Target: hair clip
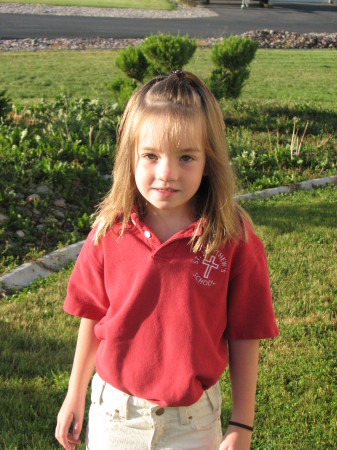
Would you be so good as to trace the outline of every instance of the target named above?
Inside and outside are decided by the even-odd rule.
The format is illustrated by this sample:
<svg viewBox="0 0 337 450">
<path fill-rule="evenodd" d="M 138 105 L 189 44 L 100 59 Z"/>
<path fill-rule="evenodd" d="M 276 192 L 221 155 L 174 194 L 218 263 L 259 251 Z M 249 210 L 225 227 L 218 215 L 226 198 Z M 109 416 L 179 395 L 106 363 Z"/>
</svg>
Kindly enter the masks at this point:
<svg viewBox="0 0 337 450">
<path fill-rule="evenodd" d="M 173 74 L 177 76 L 179 80 L 184 79 L 186 76 L 185 72 L 184 72 L 180 69 L 176 69 L 171 72 L 171 74 Z"/>
</svg>

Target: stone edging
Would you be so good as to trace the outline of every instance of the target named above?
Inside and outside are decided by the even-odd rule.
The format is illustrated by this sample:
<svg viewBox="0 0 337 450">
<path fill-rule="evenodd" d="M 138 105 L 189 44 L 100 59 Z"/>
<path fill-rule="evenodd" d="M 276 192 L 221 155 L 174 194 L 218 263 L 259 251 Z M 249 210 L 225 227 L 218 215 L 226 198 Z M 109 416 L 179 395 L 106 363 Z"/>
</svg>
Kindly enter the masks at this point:
<svg viewBox="0 0 337 450">
<path fill-rule="evenodd" d="M 200 6 L 192 7 L 184 5 L 180 5 L 174 10 L 156 10 L 125 8 L 113 8 L 91 7 L 65 6 L 59 6 L 40 4 L 34 4 L 2 3 L 0 6 L 0 14 L 18 14 L 41 15 L 66 16 L 95 17 L 143 19 L 191 19 L 215 17 L 219 15 L 211 10 Z"/>
<path fill-rule="evenodd" d="M 333 175 L 333 176 L 308 180 L 296 183 L 286 186 L 281 186 L 277 187 L 240 195 L 233 198 L 238 201 L 251 201 L 270 198 L 270 197 L 281 194 L 287 194 L 292 193 L 298 190 L 311 190 L 315 187 L 324 187 L 330 184 L 337 184 L 337 175 Z"/>
<path fill-rule="evenodd" d="M 24 288 L 34 281 L 40 278 L 45 278 L 54 272 L 58 272 L 72 262 L 76 260 L 84 242 L 84 240 L 55 251 L 31 263 L 26 263 L 0 277 L 0 295 L 6 296 L 5 291 L 14 290 L 19 290 Z M 293 184 L 289 186 L 281 186 L 236 196 L 235 199 L 238 201 L 251 201 L 270 198 L 270 197 L 284 193 L 291 193 L 297 190 L 310 190 L 316 187 L 323 187 L 330 184 L 337 184 L 337 174 L 329 177 L 313 179 Z"/>
</svg>

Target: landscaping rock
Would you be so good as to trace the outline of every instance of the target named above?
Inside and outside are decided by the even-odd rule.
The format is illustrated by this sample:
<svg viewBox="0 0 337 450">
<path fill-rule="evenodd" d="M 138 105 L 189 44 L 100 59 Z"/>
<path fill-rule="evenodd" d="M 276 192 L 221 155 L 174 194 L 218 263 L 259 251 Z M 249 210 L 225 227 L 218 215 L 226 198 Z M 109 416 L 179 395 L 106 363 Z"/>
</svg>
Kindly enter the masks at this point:
<svg viewBox="0 0 337 450">
<path fill-rule="evenodd" d="M 250 38 L 256 42 L 258 42 L 260 48 L 291 49 L 335 48 L 337 48 L 337 33 L 309 33 L 303 34 L 285 31 L 265 30 L 258 30 L 254 31 L 250 31 L 242 34 L 243 37 Z"/>
<path fill-rule="evenodd" d="M 160 10 L 156 9 L 152 10 L 129 8 L 110 8 L 90 7 L 62 6 L 38 4 L 17 4 L 5 3 L 0 5 L 0 13 L 5 14 L 24 14 L 45 15 L 68 16 L 99 17 L 137 18 L 138 19 L 150 18 L 165 19 L 193 19 L 204 17 L 214 17 L 218 14 L 206 8 L 198 7 L 191 7 L 187 5 L 179 4 L 175 10 Z"/>
<path fill-rule="evenodd" d="M 63 219 L 65 218 L 65 214 L 61 211 L 57 210 L 56 209 L 53 213 L 55 217 L 60 218 L 58 219 Z"/>
<path fill-rule="evenodd" d="M 16 230 L 16 235 L 21 238 L 24 238 L 25 236 L 25 234 L 23 230 L 18 230 L 17 232 Z"/>
<path fill-rule="evenodd" d="M 39 185 L 35 190 L 38 194 L 45 195 L 51 192 L 49 188 L 47 186 L 43 185 Z"/>
<path fill-rule="evenodd" d="M 0 222 L 1 224 L 5 223 L 8 219 L 8 216 L 5 215 L 0 213 Z"/>
<path fill-rule="evenodd" d="M 66 208 L 66 201 L 63 199 L 56 199 L 54 202 L 54 205 L 57 206 L 55 207 Z"/>
<path fill-rule="evenodd" d="M 66 50 L 107 49 L 119 49 L 139 45 L 143 43 L 143 39 L 124 39 L 104 38 L 99 37 L 91 39 L 77 38 L 65 38 L 49 39 L 45 38 L 25 39 L 0 39 L 0 51 L 20 51 L 25 50 L 29 51 L 50 50 Z M 337 48 L 337 33 L 313 33 L 303 34 L 285 31 L 263 30 L 256 30 L 243 33 L 241 36 L 249 38 L 258 43 L 260 48 L 283 49 L 310 49 Z M 222 38 L 208 38 L 197 40 L 200 47 L 207 48 L 222 40 Z"/>
</svg>

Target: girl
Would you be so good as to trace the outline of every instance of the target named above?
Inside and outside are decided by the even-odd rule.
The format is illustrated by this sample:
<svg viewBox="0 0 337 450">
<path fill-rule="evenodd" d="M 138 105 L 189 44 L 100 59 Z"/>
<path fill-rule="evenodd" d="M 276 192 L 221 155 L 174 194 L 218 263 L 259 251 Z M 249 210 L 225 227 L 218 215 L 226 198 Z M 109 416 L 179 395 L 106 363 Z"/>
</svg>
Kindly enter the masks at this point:
<svg viewBox="0 0 337 450">
<path fill-rule="evenodd" d="M 258 339 L 277 336 L 277 331 L 271 300 L 266 259 L 263 245 L 253 232 L 248 217 L 233 200 L 234 184 L 224 137 L 224 125 L 220 108 L 206 85 L 191 73 L 176 71 L 167 77 L 161 76 L 149 81 L 132 96 L 123 115 L 119 130 L 112 189 L 100 206 L 98 216 L 78 258 L 69 282 L 64 311 L 82 317 L 68 392 L 58 416 L 56 437 L 65 449 L 72 450 L 78 442 L 83 420 L 87 386 L 95 368 L 86 438 L 87 450 L 128 449 L 132 450 L 155 449 L 246 450 L 250 448 L 258 364 Z M 218 380 L 229 362 L 233 406 L 231 420 L 223 439 L 220 422 L 221 400 Z"/>
</svg>

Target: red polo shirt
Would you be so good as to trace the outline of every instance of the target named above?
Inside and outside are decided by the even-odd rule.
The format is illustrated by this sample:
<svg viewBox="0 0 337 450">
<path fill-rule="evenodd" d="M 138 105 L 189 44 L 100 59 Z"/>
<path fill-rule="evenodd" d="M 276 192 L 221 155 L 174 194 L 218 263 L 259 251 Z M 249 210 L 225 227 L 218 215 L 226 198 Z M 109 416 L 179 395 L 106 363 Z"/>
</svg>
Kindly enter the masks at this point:
<svg viewBox="0 0 337 450">
<path fill-rule="evenodd" d="M 163 406 L 187 406 L 197 401 L 205 390 L 217 382 L 228 362 L 226 339 L 256 339 L 273 337 L 278 334 L 272 306 L 266 257 L 263 245 L 247 224 L 248 241 L 227 244 L 207 259 L 202 252 L 192 253 L 188 244 L 196 226 L 195 222 L 163 243 L 133 213 L 132 222 L 120 239 L 112 230 L 108 232 L 97 247 L 93 242 L 93 230 L 89 235 L 81 251 L 70 278 L 64 310 L 70 314 L 96 320 L 95 333 L 100 342 L 96 357 L 96 369 L 101 378 L 120 390 Z"/>
</svg>

